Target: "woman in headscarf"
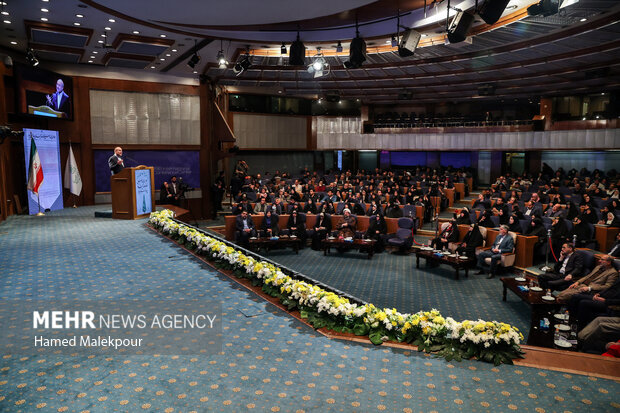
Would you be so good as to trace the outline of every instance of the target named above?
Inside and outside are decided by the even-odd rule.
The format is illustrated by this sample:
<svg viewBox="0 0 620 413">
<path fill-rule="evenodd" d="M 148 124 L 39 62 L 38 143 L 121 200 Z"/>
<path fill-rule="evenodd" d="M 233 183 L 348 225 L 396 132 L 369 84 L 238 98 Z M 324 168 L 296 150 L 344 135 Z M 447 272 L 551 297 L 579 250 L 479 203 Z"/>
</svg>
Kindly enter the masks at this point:
<svg viewBox="0 0 620 413">
<path fill-rule="evenodd" d="M 478 222 L 479 226 L 480 226 L 488 228 L 494 228 L 495 226 L 491 219 L 492 211 L 488 209 L 483 212 Z"/>
<path fill-rule="evenodd" d="M 482 246 L 484 241 L 478 225 L 476 224 L 471 224 L 469 229 L 459 246 L 457 247 L 456 252 L 459 255 L 465 255 L 471 259 L 475 259 L 475 252 L 476 248 Z"/>
<path fill-rule="evenodd" d="M 455 213 L 455 224 L 458 225 L 467 225 L 471 224 L 470 212 L 468 208 L 464 207 L 458 213 Z"/>
<path fill-rule="evenodd" d="M 278 216 L 272 213 L 271 207 L 266 210 L 261 226 L 261 232 L 264 237 L 269 237 L 278 236 L 279 232 L 278 221 Z"/>
<path fill-rule="evenodd" d="M 590 237 L 593 235 L 591 227 L 587 223 L 580 219 L 582 218 L 578 216 L 573 219 L 573 227 L 569 234 L 569 239 L 571 243 L 576 236 L 575 246 L 578 248 L 585 248 L 591 243 L 595 241 Z"/>
<path fill-rule="evenodd" d="M 381 253 L 384 249 L 384 237 L 387 232 L 387 227 L 384 219 L 381 214 L 377 214 L 370 217 L 369 226 L 365 234 L 365 239 L 372 239 L 376 241 L 374 246 L 375 252 Z"/>
<path fill-rule="evenodd" d="M 562 245 L 567 241 L 568 232 L 568 228 L 563 217 L 560 216 L 554 219 L 551 228 L 551 243 L 555 257 L 559 257 L 561 250 Z"/>
<path fill-rule="evenodd" d="M 514 232 L 520 234 L 522 231 L 521 225 L 520 225 L 518 217 L 516 215 L 512 215 L 509 217 L 508 224 L 509 230 L 510 232 Z"/>
<path fill-rule="evenodd" d="M 321 245 L 321 241 L 325 239 L 331 232 L 331 217 L 322 212 L 317 216 L 314 228 L 314 233 L 312 237 L 312 241 L 311 248 L 314 250 L 320 250 Z"/>
<path fill-rule="evenodd" d="M 544 257 L 546 250 L 545 246 L 547 242 L 547 232 L 542 222 L 541 218 L 537 217 L 532 219 L 530 226 L 524 235 L 530 236 L 534 236 L 539 237 L 533 248 L 534 254 L 534 260 L 535 262 L 542 257 Z"/>
<path fill-rule="evenodd" d="M 299 237 L 302 241 L 302 248 L 305 243 L 306 235 L 306 231 L 305 216 L 298 214 L 297 210 L 293 210 L 288 219 L 287 226 L 289 230 L 289 235 Z"/>
</svg>

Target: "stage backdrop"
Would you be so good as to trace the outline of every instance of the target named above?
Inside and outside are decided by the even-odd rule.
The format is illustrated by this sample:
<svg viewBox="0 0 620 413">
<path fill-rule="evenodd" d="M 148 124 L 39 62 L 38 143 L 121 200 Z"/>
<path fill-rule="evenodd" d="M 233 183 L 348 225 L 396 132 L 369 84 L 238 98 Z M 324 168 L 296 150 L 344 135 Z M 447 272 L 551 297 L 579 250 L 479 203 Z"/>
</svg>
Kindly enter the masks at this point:
<svg viewBox="0 0 620 413">
<path fill-rule="evenodd" d="M 43 181 L 39 189 L 39 198 L 41 207 L 41 211 L 63 209 L 62 188 L 62 181 L 60 164 L 59 135 L 58 131 L 27 129 L 23 129 L 24 135 L 24 145 L 26 172 L 26 177 L 29 177 L 31 136 L 34 139 L 40 159 L 43 172 Z M 29 214 L 35 214 L 39 212 L 39 205 L 37 202 L 37 195 L 28 190 L 28 194 Z"/>
<path fill-rule="evenodd" d="M 200 188 L 199 151 L 153 151 L 143 150 L 141 151 L 124 151 L 123 154 L 124 163 L 126 167 L 136 167 L 140 165 L 145 165 L 154 168 L 155 189 L 158 191 L 164 181 L 169 181 L 171 176 L 177 176 L 177 179 L 182 178 L 184 183 L 193 188 Z M 113 154 L 111 150 L 94 150 L 94 156 L 96 187 L 96 192 L 110 192 L 110 178 L 111 174 L 108 165 L 108 158 Z"/>
</svg>

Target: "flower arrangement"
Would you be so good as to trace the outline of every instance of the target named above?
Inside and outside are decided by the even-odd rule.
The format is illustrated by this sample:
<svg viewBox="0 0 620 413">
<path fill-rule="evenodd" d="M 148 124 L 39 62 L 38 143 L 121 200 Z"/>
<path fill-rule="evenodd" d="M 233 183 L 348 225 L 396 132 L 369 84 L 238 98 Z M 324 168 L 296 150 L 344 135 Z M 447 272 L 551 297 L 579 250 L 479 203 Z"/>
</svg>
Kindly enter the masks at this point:
<svg viewBox="0 0 620 413">
<path fill-rule="evenodd" d="M 394 309 L 380 309 L 371 304 L 359 305 L 346 298 L 305 281 L 292 278 L 273 264 L 247 256 L 231 245 L 174 220 L 172 211 L 164 210 L 150 214 L 149 225 L 212 262 L 219 268 L 231 270 L 236 277 L 249 279 L 253 285 L 261 287 L 264 292 L 277 299 L 290 310 L 298 310 L 301 316 L 316 328 L 327 328 L 335 331 L 368 336 L 372 343 L 379 345 L 388 340 L 411 343 L 421 351 L 432 353 L 450 360 L 458 360 L 474 358 L 496 364 L 512 364 L 512 360 L 524 356 L 519 345 L 523 337 L 516 327 L 496 321 L 470 320 L 459 322 L 449 317 L 445 318 L 436 310 L 418 312 L 414 314 L 403 314 Z"/>
</svg>

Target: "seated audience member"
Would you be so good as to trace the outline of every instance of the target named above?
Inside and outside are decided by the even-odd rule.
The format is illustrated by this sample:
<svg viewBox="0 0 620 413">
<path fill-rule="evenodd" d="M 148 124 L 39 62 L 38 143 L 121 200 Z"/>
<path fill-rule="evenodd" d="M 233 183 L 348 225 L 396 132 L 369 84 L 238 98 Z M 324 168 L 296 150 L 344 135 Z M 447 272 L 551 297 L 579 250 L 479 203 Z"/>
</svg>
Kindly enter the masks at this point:
<svg viewBox="0 0 620 413">
<path fill-rule="evenodd" d="M 471 224 L 470 212 L 468 208 L 464 207 L 459 212 L 454 214 L 455 222 L 456 225 L 467 225 Z"/>
<path fill-rule="evenodd" d="M 454 242 L 452 243 L 458 242 L 459 234 L 458 228 L 454 224 L 453 222 L 448 222 L 437 238 L 435 238 L 431 241 L 431 245 L 434 249 L 441 250 L 448 247 L 449 243 Z"/>
<path fill-rule="evenodd" d="M 484 240 L 477 224 L 471 224 L 461 243 L 459 245 L 456 250 L 456 253 L 461 256 L 464 255 L 471 259 L 475 259 L 475 254 L 476 248 L 481 247 L 483 244 Z"/>
<path fill-rule="evenodd" d="M 332 202 L 329 200 L 325 200 L 319 207 L 316 213 L 334 214 L 335 212 L 334 206 Z"/>
<path fill-rule="evenodd" d="M 368 209 L 367 213 L 365 214 L 368 216 L 372 216 L 376 215 L 381 214 L 381 208 L 376 203 L 372 203 Z"/>
<path fill-rule="evenodd" d="M 486 199 L 482 193 L 480 193 L 477 199 L 472 206 L 473 209 L 490 209 L 491 205 L 491 204 L 490 200 Z"/>
<path fill-rule="evenodd" d="M 587 275 L 576 281 L 563 291 L 556 297 L 559 303 L 567 303 L 575 294 L 590 292 L 599 292 L 612 286 L 618 280 L 618 273 L 612 265 L 613 258 L 605 254 L 605 256 L 601 257 L 599 264 Z"/>
<path fill-rule="evenodd" d="M 394 200 L 390 199 L 390 203 L 387 205 L 386 210 L 386 217 L 391 218 L 398 218 L 403 217 L 403 212 L 399 205 L 400 205 L 398 201 L 399 200 Z"/>
<path fill-rule="evenodd" d="M 590 237 L 593 235 L 590 227 L 587 222 L 582 221 L 580 216 L 573 219 L 573 227 L 568 236 L 571 241 L 576 237 L 576 248 L 584 248 L 591 243 L 596 241 Z"/>
<path fill-rule="evenodd" d="M 243 196 L 240 202 L 233 208 L 232 213 L 234 215 L 239 215 L 242 211 L 246 211 L 249 215 L 253 213 L 253 209 L 251 204 L 245 195 L 244 193 Z"/>
<path fill-rule="evenodd" d="M 251 217 L 246 210 L 242 210 L 238 216 L 237 216 L 235 221 L 236 237 L 238 244 L 245 248 L 249 245 L 249 238 L 256 236 L 255 226 L 253 221 Z"/>
<path fill-rule="evenodd" d="M 278 215 L 272 213 L 271 209 L 267 209 L 261 225 L 261 235 L 264 237 L 271 237 L 279 235 L 279 227 L 278 225 L 279 219 Z"/>
<path fill-rule="evenodd" d="M 609 255 L 615 258 L 620 258 L 620 233 L 619 231 L 616 235 L 615 241 L 610 248 L 608 254 Z"/>
<path fill-rule="evenodd" d="M 542 208 L 539 206 L 534 205 L 533 201 L 529 201 L 525 203 L 525 207 L 524 216 L 528 216 L 532 217 L 536 216 L 537 217 L 541 217 L 542 215 Z"/>
<path fill-rule="evenodd" d="M 496 268 L 501 258 L 502 254 L 507 253 L 511 253 L 514 249 L 514 241 L 512 237 L 508 232 L 508 228 L 506 225 L 502 225 L 496 238 L 490 249 L 482 251 L 477 258 L 478 262 L 477 265 L 480 270 L 477 274 L 484 274 L 486 268 L 489 268 L 489 274 L 487 278 L 493 278 L 496 274 Z M 487 266 L 485 262 L 485 258 L 491 258 L 491 265 Z"/>
<path fill-rule="evenodd" d="M 160 189 L 160 203 L 163 204 L 174 204 L 174 195 L 171 193 L 168 182 L 163 182 L 163 183 Z"/>
<path fill-rule="evenodd" d="M 495 226 L 491 218 L 492 214 L 491 210 L 485 210 L 480 217 L 478 221 L 478 225 L 482 227 L 490 228 L 494 228 Z"/>
<path fill-rule="evenodd" d="M 352 211 L 352 214 L 359 215 L 364 215 L 364 210 L 361 204 L 357 202 L 353 201 L 349 202 L 348 202 L 346 207 Z"/>
<path fill-rule="evenodd" d="M 310 200 L 308 200 L 305 204 L 303 208 L 303 212 L 312 214 L 316 214 L 318 210 L 316 203 Z"/>
<path fill-rule="evenodd" d="M 289 231 L 289 236 L 295 236 L 302 239 L 302 248 L 304 242 L 306 238 L 306 231 L 305 216 L 298 214 L 297 210 L 293 210 L 288 218 L 287 227 Z"/>
<path fill-rule="evenodd" d="M 533 249 L 534 251 L 534 259 L 535 261 L 543 257 L 546 253 L 547 235 L 547 231 L 544 226 L 541 219 L 537 217 L 534 217 L 531 222 L 530 225 L 524 235 L 529 236 L 535 236 L 539 238 L 534 245 Z"/>
<path fill-rule="evenodd" d="M 522 231 L 523 231 L 518 218 L 516 215 L 511 215 L 509 218 L 508 222 L 509 232 L 514 232 L 518 234 L 522 233 Z"/>
<path fill-rule="evenodd" d="M 573 220 L 580 215 L 580 212 L 574 202 L 570 201 L 569 203 L 568 201 L 568 209 L 566 217 L 568 219 Z"/>
<path fill-rule="evenodd" d="M 560 254 L 560 250 L 563 243 L 567 241 L 567 239 L 569 232 L 568 228 L 562 217 L 553 219 L 551 228 L 551 243 L 553 250 L 554 254 L 556 257 Z"/>
<path fill-rule="evenodd" d="M 613 212 L 607 212 L 605 218 L 599 221 L 598 224 L 605 225 L 612 227 L 620 227 L 620 220 L 615 216 Z"/>
<path fill-rule="evenodd" d="M 620 315 L 620 281 L 616 281 L 610 288 L 603 290 L 598 293 L 582 293 L 572 296 L 569 303 L 569 313 L 573 320 L 577 320 L 578 326 L 578 330 L 582 329 L 594 319 L 599 316 L 608 315 Z"/>
<path fill-rule="evenodd" d="M 604 352 L 608 343 L 618 341 L 620 338 L 620 317 L 616 316 L 617 317 L 598 317 L 594 320 L 578 333 L 578 340 L 580 348 L 584 351 L 588 352 L 592 352 L 600 354 Z"/>
<path fill-rule="evenodd" d="M 502 198 L 498 198 L 493 206 L 491 210 L 493 214 L 499 216 L 500 225 L 501 224 L 507 224 L 507 223 L 509 216 L 509 212 L 507 206 L 503 203 L 503 199 Z"/>
<path fill-rule="evenodd" d="M 355 216 L 351 215 L 351 211 L 346 207 L 343 212 L 344 215 L 341 218 L 338 224 L 337 228 L 339 232 L 337 236 L 344 238 L 350 237 L 354 237 L 356 229 L 357 223 L 357 219 Z"/>
<path fill-rule="evenodd" d="M 592 207 L 588 204 L 586 204 L 583 211 L 581 215 L 581 220 L 588 223 L 592 224 L 596 224 L 598 221 L 596 213 L 593 211 Z"/>
<path fill-rule="evenodd" d="M 560 204 L 557 203 L 550 207 L 545 211 L 544 215 L 545 217 L 554 218 L 561 217 L 565 218 L 566 216 L 566 211 L 562 208 Z"/>
<path fill-rule="evenodd" d="M 256 214 L 260 214 L 264 215 L 270 208 L 270 207 L 267 203 L 265 197 L 261 197 L 259 203 L 255 204 L 254 211 L 252 211 Z"/>
<path fill-rule="evenodd" d="M 375 215 L 370 217 L 369 222 L 369 226 L 365 234 L 365 239 L 372 239 L 376 241 L 374 247 L 375 251 L 381 253 L 384 249 L 385 236 L 387 233 L 387 226 L 384 219 L 379 213 Z"/>
<path fill-rule="evenodd" d="M 327 237 L 331 232 L 331 218 L 322 212 L 318 214 L 314 227 L 314 233 L 312 237 L 312 249 L 316 250 L 320 250 L 321 245 L 321 241 Z"/>
<path fill-rule="evenodd" d="M 271 206 L 272 213 L 277 215 L 281 215 L 285 213 L 284 206 L 280 197 L 276 197 L 274 202 Z"/>
<path fill-rule="evenodd" d="M 581 254 L 575 251 L 573 245 L 570 243 L 564 243 L 562 246 L 560 255 L 557 262 L 554 267 L 553 272 L 549 272 L 538 277 L 539 283 L 542 289 L 560 290 L 564 290 L 577 279 L 580 278 L 583 272 L 583 258 Z"/>
</svg>

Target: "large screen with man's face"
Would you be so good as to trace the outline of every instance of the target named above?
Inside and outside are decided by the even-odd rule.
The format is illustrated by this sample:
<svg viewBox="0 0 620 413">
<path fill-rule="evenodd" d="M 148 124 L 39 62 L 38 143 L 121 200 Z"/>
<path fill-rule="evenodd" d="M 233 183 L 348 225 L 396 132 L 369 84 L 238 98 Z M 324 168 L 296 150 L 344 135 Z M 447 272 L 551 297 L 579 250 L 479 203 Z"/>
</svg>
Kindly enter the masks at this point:
<svg viewBox="0 0 620 413">
<path fill-rule="evenodd" d="M 15 70 L 17 102 L 18 112 L 25 114 L 71 120 L 73 119 L 73 85 L 71 76 L 66 76 L 53 72 L 25 65 L 16 65 Z"/>
</svg>

